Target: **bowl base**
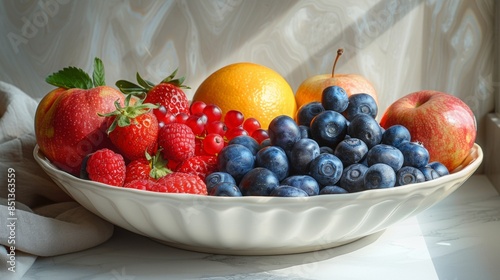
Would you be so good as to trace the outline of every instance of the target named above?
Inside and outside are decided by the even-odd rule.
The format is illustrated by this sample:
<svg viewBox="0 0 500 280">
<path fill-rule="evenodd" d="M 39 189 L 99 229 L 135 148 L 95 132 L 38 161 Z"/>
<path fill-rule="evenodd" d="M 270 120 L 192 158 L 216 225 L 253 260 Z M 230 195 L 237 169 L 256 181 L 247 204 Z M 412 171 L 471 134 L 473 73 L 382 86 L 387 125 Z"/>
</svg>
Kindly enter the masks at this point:
<svg viewBox="0 0 500 280">
<path fill-rule="evenodd" d="M 368 236 L 363 236 L 339 242 L 335 242 L 327 244 L 322 245 L 310 246 L 294 247 L 278 248 L 259 248 L 237 249 L 226 249 L 210 247 L 194 246 L 178 243 L 165 241 L 153 238 L 149 238 L 152 240 L 168 246 L 184 250 L 192 251 L 201 253 L 225 255 L 244 256 L 264 256 L 283 255 L 305 253 L 312 252 L 329 249 L 341 246 L 357 241 Z"/>
</svg>

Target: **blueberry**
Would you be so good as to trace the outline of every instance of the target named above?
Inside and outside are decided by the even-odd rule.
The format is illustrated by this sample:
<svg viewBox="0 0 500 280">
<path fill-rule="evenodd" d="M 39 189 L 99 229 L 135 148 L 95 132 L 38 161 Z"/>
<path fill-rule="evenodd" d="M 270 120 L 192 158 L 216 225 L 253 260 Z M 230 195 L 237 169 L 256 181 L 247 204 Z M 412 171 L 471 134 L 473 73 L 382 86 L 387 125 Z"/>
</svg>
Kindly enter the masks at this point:
<svg viewBox="0 0 500 280">
<path fill-rule="evenodd" d="M 287 156 L 283 149 L 277 146 L 270 146 L 263 148 L 257 152 L 256 159 L 256 166 L 266 168 L 274 172 L 280 181 L 287 177 L 289 174 L 289 164 Z"/>
<path fill-rule="evenodd" d="M 311 102 L 303 105 L 299 108 L 296 114 L 296 117 L 298 125 L 310 126 L 310 123 L 313 118 L 317 115 L 325 110 L 321 103 L 322 102 Z"/>
<path fill-rule="evenodd" d="M 271 146 L 271 143 L 269 138 L 268 138 L 264 140 L 260 143 L 259 147 L 260 146 L 259 148 L 261 149 L 268 146 Z"/>
<path fill-rule="evenodd" d="M 320 149 L 320 153 L 325 153 L 334 154 L 334 152 L 333 148 L 326 146 L 321 146 Z"/>
<path fill-rule="evenodd" d="M 79 176 L 81 179 L 90 180 L 89 175 L 86 168 L 87 166 L 88 158 L 90 157 L 90 153 L 83 158 L 80 170 L 80 172 Z"/>
<path fill-rule="evenodd" d="M 440 177 L 439 173 L 431 167 L 428 165 L 420 168 L 419 169 L 423 174 L 425 178 L 425 181 L 430 181 Z"/>
<path fill-rule="evenodd" d="M 205 181 L 207 188 L 208 192 L 212 188 L 217 184 L 224 182 L 228 182 L 234 184 L 236 184 L 236 182 L 232 176 L 228 173 L 224 172 L 218 172 L 220 171 L 216 172 L 213 172 L 206 176 Z"/>
<path fill-rule="evenodd" d="M 449 174 L 449 171 L 445 165 L 440 162 L 435 161 L 428 164 L 428 165 L 436 171 L 440 176 L 444 176 Z"/>
<path fill-rule="evenodd" d="M 344 166 L 348 166 L 359 162 L 364 159 L 368 151 L 367 145 L 361 140 L 357 138 L 346 138 L 339 143 L 336 147 L 334 153 L 342 162 Z"/>
<path fill-rule="evenodd" d="M 368 166 L 358 163 L 357 164 L 353 164 L 349 166 L 344 169 L 342 175 L 338 184 L 341 187 L 345 189 L 349 192 L 358 192 L 364 190 L 364 178 L 365 174 L 368 169 Z"/>
<path fill-rule="evenodd" d="M 423 182 L 425 181 L 425 177 L 423 173 L 418 169 L 414 167 L 410 166 L 403 166 L 396 174 L 396 184 L 397 186 L 401 186 L 416 183 Z"/>
<path fill-rule="evenodd" d="M 300 135 L 301 133 L 301 138 L 309 138 L 310 134 L 310 130 L 309 126 L 301 125 L 299 125 Z"/>
<path fill-rule="evenodd" d="M 241 135 L 231 139 L 228 143 L 228 145 L 235 144 L 240 144 L 246 147 L 255 155 L 260 148 L 259 142 L 250 136 L 246 135 Z"/>
<path fill-rule="evenodd" d="M 414 142 L 404 142 L 399 147 L 404 157 L 404 161 L 403 166 L 410 166 L 418 168 L 426 166 L 429 162 L 429 158 L 430 156 L 428 150 L 422 145 L 418 143 Z"/>
<path fill-rule="evenodd" d="M 270 196 L 287 197 L 305 197 L 309 196 L 305 191 L 299 188 L 291 186 L 285 185 L 281 185 L 273 190 L 270 195 Z"/>
<path fill-rule="evenodd" d="M 218 171 L 229 173 L 235 180 L 237 184 L 245 174 L 249 171 L 254 168 L 254 164 L 255 162 L 253 153 L 249 149 L 244 146 L 240 144 L 233 144 L 225 147 L 221 150 L 218 156 Z"/>
<path fill-rule="evenodd" d="M 238 197 L 243 195 L 237 185 L 230 182 L 223 182 L 216 184 L 209 190 L 208 195 L 215 196 L 221 196 Z"/>
<path fill-rule="evenodd" d="M 402 152 L 398 149 L 396 147 L 384 144 L 378 144 L 373 147 L 368 151 L 366 159 L 367 159 L 367 166 L 371 166 L 377 163 L 384 163 L 392 167 L 396 173 L 403 165 L 404 159 Z"/>
<path fill-rule="evenodd" d="M 337 86 L 329 86 L 324 89 L 322 93 L 322 97 L 321 102 L 322 106 L 327 110 L 335 111 L 340 113 L 344 112 L 347 108 L 349 103 L 349 99 L 347 94 L 345 90 L 341 87 Z"/>
<path fill-rule="evenodd" d="M 357 138 L 363 141 L 367 146 L 370 150 L 374 146 L 380 143 L 382 136 L 382 131 L 380 126 L 376 120 L 370 116 L 366 114 L 357 114 L 350 122 L 347 132 L 349 136 L 353 138 Z"/>
<path fill-rule="evenodd" d="M 401 125 L 394 125 L 384 130 L 386 131 L 382 134 L 381 143 L 384 144 L 390 145 L 396 147 L 405 142 L 410 142 L 411 138 L 410 132 L 409 131 L 405 126 Z"/>
<path fill-rule="evenodd" d="M 321 189 L 319 194 L 321 195 L 330 194 L 340 194 L 347 193 L 349 192 L 345 189 L 335 185 L 333 186 L 326 186 Z"/>
<path fill-rule="evenodd" d="M 317 181 L 312 177 L 308 175 L 293 175 L 284 179 L 281 183 L 283 185 L 287 185 L 298 188 L 303 190 L 310 196 L 318 195 L 319 193 L 320 187 Z"/>
<path fill-rule="evenodd" d="M 244 175 L 239 185 L 242 195 L 247 196 L 268 196 L 273 190 L 279 186 L 279 181 L 276 175 L 271 171 L 265 168 L 261 167 L 256 167 Z"/>
<path fill-rule="evenodd" d="M 396 180 L 396 173 L 392 167 L 386 164 L 382 163 L 378 163 L 368 167 L 368 168 L 365 174 L 364 181 L 364 189 L 367 190 L 375 189 L 390 188 L 395 186 Z"/>
<path fill-rule="evenodd" d="M 290 117 L 286 115 L 281 115 L 274 118 L 269 125 L 268 130 L 269 137 L 272 145 L 278 146 L 285 150 L 285 152 L 290 151 L 295 143 L 296 142 L 301 139 L 301 133 L 299 128 L 296 122 Z"/>
<path fill-rule="evenodd" d="M 377 115 L 378 111 L 378 107 L 376 102 L 374 98 L 370 95 L 365 93 L 357 93 L 359 94 L 354 94 L 349 97 L 349 103 L 347 108 L 344 112 L 345 117 L 350 121 L 356 116 L 360 114 L 366 114 L 370 116 L 375 119 Z"/>
<path fill-rule="evenodd" d="M 294 174 L 306 174 L 309 168 L 309 163 L 320 154 L 320 147 L 315 140 L 307 138 L 303 138 L 305 139 L 301 139 L 295 143 L 289 155 L 290 160 L 292 169 L 294 172 Z"/>
<path fill-rule="evenodd" d="M 347 124 L 344 116 L 337 112 L 328 110 L 321 113 L 314 118 L 311 122 L 311 138 L 317 141 L 320 146 L 329 146 L 333 147 L 343 140 L 346 134 L 347 130 Z"/>
<path fill-rule="evenodd" d="M 325 153 L 320 155 L 311 161 L 309 170 L 310 174 L 321 186 L 334 185 L 339 181 L 343 171 L 343 165 L 340 159 L 334 155 Z"/>
</svg>

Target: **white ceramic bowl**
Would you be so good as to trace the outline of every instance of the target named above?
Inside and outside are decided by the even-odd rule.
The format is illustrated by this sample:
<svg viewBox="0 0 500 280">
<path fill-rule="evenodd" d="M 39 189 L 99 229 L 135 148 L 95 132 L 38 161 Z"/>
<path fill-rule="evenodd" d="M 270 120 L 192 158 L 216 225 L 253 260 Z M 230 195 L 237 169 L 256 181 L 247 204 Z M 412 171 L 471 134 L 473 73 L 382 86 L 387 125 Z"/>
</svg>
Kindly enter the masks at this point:
<svg viewBox="0 0 500 280">
<path fill-rule="evenodd" d="M 427 182 L 392 188 L 337 195 L 325 195 L 302 198 L 268 197 L 217 197 L 183 194 L 158 193 L 115 187 L 78 178 L 59 170 L 46 159 L 37 146 L 34 150 L 34 158 L 53 180 L 66 192 L 87 209 L 106 220 L 118 226 L 175 247 L 203 252 L 242 255 L 263 255 L 297 253 L 329 248 L 345 244 L 380 231 L 402 220 L 419 213 L 440 201 L 454 191 L 472 175 L 482 162 L 483 156 L 481 148 L 476 144 L 462 166 L 449 175 Z"/>
</svg>

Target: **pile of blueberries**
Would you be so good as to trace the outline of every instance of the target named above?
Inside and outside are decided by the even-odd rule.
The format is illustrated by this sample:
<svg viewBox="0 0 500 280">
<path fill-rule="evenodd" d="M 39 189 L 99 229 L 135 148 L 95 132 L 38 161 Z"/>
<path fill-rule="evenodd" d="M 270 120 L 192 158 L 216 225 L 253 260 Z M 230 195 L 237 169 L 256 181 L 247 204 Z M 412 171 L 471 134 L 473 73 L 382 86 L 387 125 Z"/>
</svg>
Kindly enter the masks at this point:
<svg viewBox="0 0 500 280">
<path fill-rule="evenodd" d="M 206 182 L 209 195 L 222 196 L 279 196 L 290 197 L 350 193 L 376 189 L 389 188 L 432 180 L 450 173 L 441 162 L 429 162 L 429 151 L 418 142 L 412 142 L 410 132 L 404 126 L 395 125 L 386 129 L 382 128 L 376 120 L 378 110 L 376 101 L 370 95 L 361 93 L 348 96 L 343 88 L 333 85 L 323 90 L 321 102 L 311 102 L 300 107 L 295 120 L 288 116 L 277 116 L 270 124 L 268 130 L 269 138 L 261 143 L 248 136 L 239 136 L 233 139 L 221 151 L 218 156 L 218 171 L 206 176 Z"/>
</svg>

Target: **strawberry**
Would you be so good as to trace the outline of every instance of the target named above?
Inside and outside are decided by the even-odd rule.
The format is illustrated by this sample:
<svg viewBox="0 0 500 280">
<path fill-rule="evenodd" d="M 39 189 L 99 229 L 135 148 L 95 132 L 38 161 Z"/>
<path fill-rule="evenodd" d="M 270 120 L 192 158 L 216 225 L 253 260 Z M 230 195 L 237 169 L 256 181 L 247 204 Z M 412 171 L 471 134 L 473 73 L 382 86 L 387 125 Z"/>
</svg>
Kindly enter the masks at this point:
<svg viewBox="0 0 500 280">
<path fill-rule="evenodd" d="M 166 166 L 166 162 L 162 160 L 159 150 L 156 155 L 152 156 L 146 153 L 145 157 L 134 160 L 129 163 L 126 168 L 126 173 L 125 184 L 131 181 L 139 179 L 145 179 L 155 181 L 160 178 L 171 172 Z"/>
<path fill-rule="evenodd" d="M 155 191 L 161 192 L 176 193 L 186 193 L 203 195 L 207 195 L 207 190 L 206 185 L 203 180 L 196 175 L 188 173 L 178 172 L 173 172 L 161 178 L 156 182 L 159 186 Z"/>
<path fill-rule="evenodd" d="M 147 103 L 143 103 L 143 100 L 137 100 L 133 106 L 130 103 L 132 95 L 127 95 L 124 108 L 117 102 L 115 103 L 116 111 L 101 115 L 108 117 L 107 126 L 108 124 L 108 135 L 111 141 L 125 157 L 131 161 L 144 157 L 145 153 L 154 153 L 157 146 L 157 139 L 159 127 L 158 122 L 151 110 L 158 106 Z"/>
<path fill-rule="evenodd" d="M 97 151 L 88 155 L 88 157 L 84 160 L 82 173 L 84 174 L 83 177 L 88 177 L 90 180 L 103 183 L 110 185 L 116 186 L 120 186 L 124 185 L 126 168 L 125 163 L 123 156 L 109 149 L 105 148 Z"/>
<path fill-rule="evenodd" d="M 162 153 L 164 158 L 172 161 L 181 162 L 188 158 L 194 156 L 195 152 L 195 136 L 191 129 L 187 125 L 178 123 L 170 123 L 165 125 L 159 130 L 158 137 L 158 147 L 162 149 Z"/>
<path fill-rule="evenodd" d="M 176 170 L 177 172 L 181 172 L 194 174 L 200 177 L 204 182 L 206 176 L 211 173 L 217 171 L 217 156 L 202 155 L 198 156 L 194 156 L 187 159 L 180 163 Z"/>
<path fill-rule="evenodd" d="M 116 81 L 116 85 L 124 94 L 132 94 L 141 98 L 145 97 L 144 102 L 160 105 L 165 107 L 169 113 L 175 116 L 180 113 L 184 113 L 189 114 L 189 101 L 183 89 L 189 89 L 188 86 L 183 85 L 184 77 L 174 79 L 177 72 L 177 69 L 173 73 L 156 85 L 149 81 L 145 80 L 137 73 L 136 78 L 139 85 L 123 80 Z"/>
</svg>

